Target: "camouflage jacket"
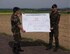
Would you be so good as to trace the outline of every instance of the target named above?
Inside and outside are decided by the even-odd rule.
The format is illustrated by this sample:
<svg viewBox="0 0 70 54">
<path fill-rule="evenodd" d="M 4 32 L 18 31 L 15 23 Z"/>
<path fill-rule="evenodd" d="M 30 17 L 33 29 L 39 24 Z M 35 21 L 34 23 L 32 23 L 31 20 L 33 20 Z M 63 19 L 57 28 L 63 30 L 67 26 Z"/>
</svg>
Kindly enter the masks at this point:
<svg viewBox="0 0 70 54">
<path fill-rule="evenodd" d="M 11 25 L 12 29 L 11 29 L 13 33 L 17 33 L 20 32 L 20 28 L 17 26 L 21 24 L 20 21 L 19 17 L 13 14 L 11 17 Z"/>
<path fill-rule="evenodd" d="M 50 17 L 50 23 L 51 27 L 56 28 L 57 28 L 60 20 L 60 15 L 57 11 L 56 13 L 51 12 Z"/>
</svg>

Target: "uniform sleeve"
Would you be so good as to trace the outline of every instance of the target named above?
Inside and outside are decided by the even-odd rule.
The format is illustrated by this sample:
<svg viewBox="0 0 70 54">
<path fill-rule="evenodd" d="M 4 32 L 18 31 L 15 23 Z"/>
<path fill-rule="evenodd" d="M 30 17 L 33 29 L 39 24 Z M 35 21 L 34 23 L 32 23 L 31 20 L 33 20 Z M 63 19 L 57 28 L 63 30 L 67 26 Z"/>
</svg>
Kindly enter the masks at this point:
<svg viewBox="0 0 70 54">
<path fill-rule="evenodd" d="M 52 28 L 53 27 L 52 22 L 52 13 L 50 13 L 50 27 Z"/>
<path fill-rule="evenodd" d="M 60 21 L 60 14 L 58 14 L 58 25 Z"/>
<path fill-rule="evenodd" d="M 20 19 L 18 17 L 17 24 L 20 25 L 21 25 Z"/>
</svg>

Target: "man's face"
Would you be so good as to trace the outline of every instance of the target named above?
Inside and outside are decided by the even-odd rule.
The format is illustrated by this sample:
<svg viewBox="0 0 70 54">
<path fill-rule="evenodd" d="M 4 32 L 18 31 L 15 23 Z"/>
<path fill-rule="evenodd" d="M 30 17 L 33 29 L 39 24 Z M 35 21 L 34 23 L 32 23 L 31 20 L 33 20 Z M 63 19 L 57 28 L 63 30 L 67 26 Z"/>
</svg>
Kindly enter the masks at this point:
<svg viewBox="0 0 70 54">
<path fill-rule="evenodd" d="M 52 8 L 52 11 L 55 12 L 57 11 L 57 8 Z"/>
<path fill-rule="evenodd" d="M 17 12 L 16 10 L 16 14 L 19 18 L 22 14 L 20 10 L 19 9 Z"/>
</svg>

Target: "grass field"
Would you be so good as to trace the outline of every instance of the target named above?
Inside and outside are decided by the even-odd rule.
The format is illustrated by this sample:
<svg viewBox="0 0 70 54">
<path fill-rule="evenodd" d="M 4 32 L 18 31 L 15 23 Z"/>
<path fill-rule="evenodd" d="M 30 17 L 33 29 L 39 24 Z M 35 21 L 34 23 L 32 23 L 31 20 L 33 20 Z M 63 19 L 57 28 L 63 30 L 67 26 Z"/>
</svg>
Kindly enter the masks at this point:
<svg viewBox="0 0 70 54">
<path fill-rule="evenodd" d="M 51 11 L 49 10 L 37 10 L 25 9 L 21 9 L 22 12 L 27 13 L 49 13 Z M 0 9 L 0 14 L 3 13 L 3 14 L 6 13 L 4 14 L 8 13 L 12 13 L 12 9 Z M 70 12 L 62 11 L 60 9 L 60 13 L 63 14 L 70 14 Z"/>
</svg>

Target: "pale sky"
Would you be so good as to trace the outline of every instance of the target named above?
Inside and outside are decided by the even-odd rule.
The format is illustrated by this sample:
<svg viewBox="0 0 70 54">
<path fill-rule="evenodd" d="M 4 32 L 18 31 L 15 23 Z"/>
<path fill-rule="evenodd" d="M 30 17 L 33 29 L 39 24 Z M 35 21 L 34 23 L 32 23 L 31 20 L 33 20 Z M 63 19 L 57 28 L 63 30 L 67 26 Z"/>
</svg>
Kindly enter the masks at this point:
<svg viewBox="0 0 70 54">
<path fill-rule="evenodd" d="M 59 8 L 66 8 L 66 7 L 70 8 L 70 0 L 0 0 L 0 8 L 12 8 L 16 6 L 22 8 L 51 8 L 52 4 L 57 4 Z"/>
</svg>

